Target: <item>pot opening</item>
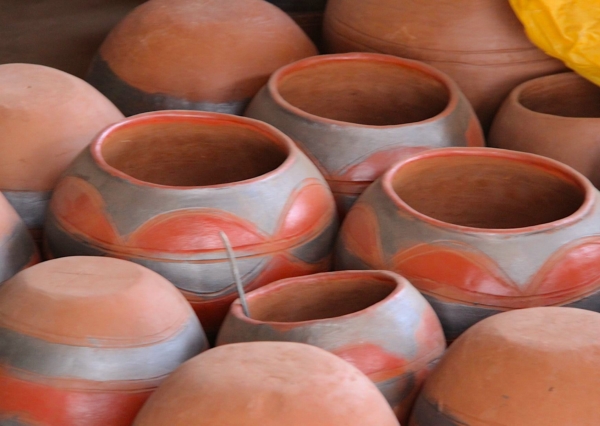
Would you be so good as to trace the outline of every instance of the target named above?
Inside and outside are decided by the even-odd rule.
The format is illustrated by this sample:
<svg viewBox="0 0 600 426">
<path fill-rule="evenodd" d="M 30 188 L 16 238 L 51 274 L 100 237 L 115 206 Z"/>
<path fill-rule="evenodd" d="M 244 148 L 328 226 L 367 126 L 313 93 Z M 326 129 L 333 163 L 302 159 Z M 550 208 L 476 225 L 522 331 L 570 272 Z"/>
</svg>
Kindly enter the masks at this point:
<svg viewBox="0 0 600 426">
<path fill-rule="evenodd" d="M 264 293 L 248 300 L 249 307 L 253 319 L 268 322 L 298 322 L 333 318 L 354 313 L 367 308 L 383 300 L 391 294 L 398 285 L 394 280 L 374 277 L 366 278 L 336 278 L 301 282 L 297 285 L 290 284 L 268 293 Z"/>
<path fill-rule="evenodd" d="M 105 138 L 102 143 L 101 154 L 108 165 L 136 179 L 154 184 L 185 187 L 215 185 L 241 181 L 257 177 L 274 170 L 284 162 L 288 155 L 288 149 L 284 144 L 249 126 L 231 122 L 218 123 L 206 122 L 172 121 L 137 124 L 119 128 Z"/>
<path fill-rule="evenodd" d="M 519 102 L 527 109 L 540 113 L 564 117 L 583 118 L 600 118 L 600 88 L 594 84 L 574 73 L 566 73 L 533 80 L 525 86 L 519 95 Z"/>
<path fill-rule="evenodd" d="M 291 70 L 280 78 L 277 89 L 282 98 L 290 104 L 310 114 L 327 119 L 356 124 L 377 126 L 398 125 L 422 121 L 440 114 L 449 104 L 450 92 L 444 83 L 423 71 L 413 68 L 383 61 L 379 62 L 362 60 L 331 60 Z"/>
<path fill-rule="evenodd" d="M 400 167 L 392 178 L 393 189 L 400 199 L 419 213 L 450 224 L 483 229 L 508 229 L 535 226 L 563 219 L 575 213 L 584 203 L 586 191 L 576 177 L 550 165 L 493 157 L 468 155 L 432 157 L 410 162 Z"/>
</svg>

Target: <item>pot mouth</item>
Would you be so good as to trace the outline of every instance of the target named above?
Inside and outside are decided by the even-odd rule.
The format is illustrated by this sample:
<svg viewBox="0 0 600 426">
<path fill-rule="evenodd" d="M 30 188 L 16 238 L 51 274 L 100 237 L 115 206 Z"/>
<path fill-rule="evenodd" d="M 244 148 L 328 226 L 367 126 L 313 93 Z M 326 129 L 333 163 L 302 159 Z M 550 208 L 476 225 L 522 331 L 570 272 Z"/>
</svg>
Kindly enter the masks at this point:
<svg viewBox="0 0 600 426">
<path fill-rule="evenodd" d="M 458 102 L 458 86 L 441 72 L 421 62 L 375 53 L 350 53 L 344 54 L 321 55 L 304 59 L 281 68 L 272 75 L 267 86 L 271 97 L 283 108 L 309 121 L 330 124 L 368 128 L 399 127 L 438 120 L 455 109 Z"/>
<path fill-rule="evenodd" d="M 108 127 L 90 145 L 92 155 L 101 168 L 113 175 L 139 185 L 176 189 L 215 188 L 247 183 L 260 179 L 265 179 L 274 174 L 292 160 L 293 143 L 288 137 L 268 124 L 248 118 L 216 113 L 193 111 L 160 111 L 136 115 Z"/>
<path fill-rule="evenodd" d="M 530 111 L 541 114 L 567 118 L 600 118 L 600 87 L 573 72 L 569 72 L 540 77 L 526 82 L 516 88 L 514 98 L 519 105 Z"/>
<path fill-rule="evenodd" d="M 554 160 L 531 154 L 491 148 L 444 148 L 434 150 L 415 156 L 396 165 L 383 176 L 382 183 L 385 192 L 401 208 L 422 221 L 447 229 L 475 233 L 526 233 L 554 229 L 577 221 L 587 214 L 593 203 L 594 188 L 588 180 L 573 169 Z"/>
<path fill-rule="evenodd" d="M 247 301 L 251 318 L 244 316 L 249 322 L 263 323 L 299 324 L 359 315 L 363 311 L 382 303 L 405 287 L 403 279 L 395 274 L 384 271 L 341 271 L 317 274 L 281 280 L 248 294 Z"/>
</svg>

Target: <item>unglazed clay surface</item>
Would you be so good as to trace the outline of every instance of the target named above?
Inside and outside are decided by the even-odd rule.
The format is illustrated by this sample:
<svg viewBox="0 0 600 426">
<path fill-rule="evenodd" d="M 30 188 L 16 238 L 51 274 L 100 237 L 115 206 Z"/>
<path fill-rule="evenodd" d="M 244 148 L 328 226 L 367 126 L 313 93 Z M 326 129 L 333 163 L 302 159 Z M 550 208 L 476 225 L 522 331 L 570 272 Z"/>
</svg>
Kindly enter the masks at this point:
<svg viewBox="0 0 600 426">
<path fill-rule="evenodd" d="M 217 345 L 248 341 L 292 341 L 311 344 L 327 350 L 354 365 L 373 381 L 392 407 L 401 423 L 407 421 L 411 407 L 423 381 L 433 366 L 444 353 L 445 343 L 441 326 L 434 312 L 427 302 L 410 283 L 396 274 L 383 271 L 342 271 L 287 279 L 270 284 L 247 295 L 250 318 L 244 314 L 239 300 L 233 304 L 219 334 Z"/>
<path fill-rule="evenodd" d="M 471 148 L 438 150 L 416 156 L 394 167 L 366 191 L 347 216 L 339 237 L 336 256 L 336 269 L 390 269 L 402 274 L 426 296 L 440 317 L 448 339 L 452 340 L 471 325 L 485 317 L 504 310 L 544 305 L 572 305 L 594 310 L 599 309 L 600 269 L 597 265 L 600 255 L 598 192 L 585 178 L 566 166 L 539 156 L 500 150 Z"/>
</svg>

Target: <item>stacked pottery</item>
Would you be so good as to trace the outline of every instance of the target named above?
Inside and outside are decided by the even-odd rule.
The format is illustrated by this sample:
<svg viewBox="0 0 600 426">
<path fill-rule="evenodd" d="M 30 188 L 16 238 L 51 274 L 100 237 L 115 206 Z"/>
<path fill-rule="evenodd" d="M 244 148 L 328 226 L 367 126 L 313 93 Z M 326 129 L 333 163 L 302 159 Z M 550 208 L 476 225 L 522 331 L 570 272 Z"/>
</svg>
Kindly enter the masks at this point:
<svg viewBox="0 0 600 426">
<path fill-rule="evenodd" d="M 507 1 L 487 0 L 381 0 L 369 1 L 343 0 L 329 0 L 325 14 L 324 33 L 326 48 L 331 52 L 370 51 L 392 54 L 402 57 L 421 60 L 443 71 L 456 81 L 472 104 L 486 130 L 488 129 L 495 112 L 510 90 L 520 83 L 535 77 L 564 70 L 564 65 L 559 61 L 548 56 L 529 41 L 522 26 Z"/>
<path fill-rule="evenodd" d="M 170 109 L 190 109 L 241 114 L 249 101 L 265 82 L 273 71 L 284 65 L 305 57 L 317 54 L 316 48 L 300 28 L 283 11 L 263 0 L 216 1 L 208 0 L 150 0 L 137 8 L 115 27 L 102 45 L 86 79 L 113 101 L 126 116 L 148 111 Z"/>
<path fill-rule="evenodd" d="M 318 46 L 321 42 L 323 16 L 327 0 L 266 0 L 277 6 L 286 12 L 304 31 Z"/>
<path fill-rule="evenodd" d="M 25 225 L 17 213 L 2 194 L 0 194 L 0 284 L 14 275 L 21 270 L 39 262 L 39 253 L 33 240 Z"/>
<path fill-rule="evenodd" d="M 228 345 L 209 350 L 184 364 L 167 379 L 147 402 L 134 422 L 134 426 L 204 426 L 225 425 L 248 426 L 331 426 L 335 425 L 354 426 L 376 425 L 381 426 L 399 426 L 392 411 L 374 385 L 358 370 L 339 358 L 321 349 L 304 344 L 285 342 L 254 342 Z"/>
<path fill-rule="evenodd" d="M 0 286 L 0 421 L 2 425 L 90 426 L 129 426 L 143 404 L 162 380 L 183 362 L 207 348 L 206 338 L 194 313 L 182 295 L 165 279 L 144 267 L 118 259 L 91 257 L 71 257 L 44 262 L 21 272 Z"/>
<path fill-rule="evenodd" d="M 596 425 L 600 416 L 598 383 L 600 376 L 597 366 L 600 362 L 600 314 L 573 308 L 530 308 L 501 314 L 485 320 L 471 328 L 453 344 L 427 381 L 416 405 L 410 422 L 410 426 L 485 426 L 489 425 L 508 426 L 532 426 Z"/>
<path fill-rule="evenodd" d="M 524 83 L 515 88 L 504 102 L 495 119 L 489 135 L 489 142 L 491 146 L 519 151 L 529 152 L 549 157 L 571 166 L 589 178 L 596 187 L 600 187 L 600 145 L 597 140 L 600 129 L 600 88 L 577 74 L 571 72 L 538 78 Z"/>
<path fill-rule="evenodd" d="M 484 142 L 480 127 L 471 107 L 454 82 L 442 73 L 427 65 L 386 55 L 353 53 L 342 55 L 326 55 L 302 60 L 282 68 L 272 75 L 268 83 L 253 100 L 245 114 L 273 125 L 291 137 L 311 158 L 325 176 L 336 198 L 339 213 L 343 216 L 363 190 L 394 163 L 413 154 L 430 148 L 456 146 L 483 146 Z"/>
<path fill-rule="evenodd" d="M 36 239 L 40 242 L 45 214 L 52 190 L 63 171 L 101 129 L 124 118 L 114 105 L 87 83 L 61 71 L 39 65 L 23 64 L 0 65 L 0 130 L 2 137 L 0 144 L 0 189 L 21 216 Z"/>
<path fill-rule="evenodd" d="M 567 305 L 600 311 L 600 194 L 585 177 L 569 167 L 550 159 L 530 154 L 486 148 L 448 149 L 431 150 L 396 165 L 365 192 L 349 213 L 341 229 L 337 250 L 336 267 L 340 269 L 389 269 L 402 274 L 425 295 L 439 316 L 448 339 L 452 340 L 477 321 L 494 314 L 511 309 L 550 305 Z"/>
<path fill-rule="evenodd" d="M 445 350 L 445 341 L 441 326 L 431 306 L 408 281 L 396 274 L 384 271 L 341 271 L 281 280 L 247 294 L 247 305 L 250 316 L 246 315 L 239 300 L 233 304 L 219 334 L 217 345 L 248 341 L 293 341 L 317 346 L 334 354 L 354 365 L 375 383 L 394 410 L 401 424 L 408 420 L 408 415 L 423 381 Z"/>
<path fill-rule="evenodd" d="M 251 119 L 222 114 L 190 111 L 166 111 L 138 115 L 108 128 L 79 156 L 65 173 L 54 192 L 46 225 L 48 253 L 55 257 L 78 255 L 106 255 L 132 260 L 160 273 L 182 290 L 197 312 L 206 331 L 213 335 L 237 294 L 221 232 L 231 240 L 245 289 L 251 290 L 278 279 L 326 271 L 331 267 L 332 246 L 338 227 L 333 198 L 325 181 L 316 168 L 285 135 L 268 125 Z"/>
</svg>

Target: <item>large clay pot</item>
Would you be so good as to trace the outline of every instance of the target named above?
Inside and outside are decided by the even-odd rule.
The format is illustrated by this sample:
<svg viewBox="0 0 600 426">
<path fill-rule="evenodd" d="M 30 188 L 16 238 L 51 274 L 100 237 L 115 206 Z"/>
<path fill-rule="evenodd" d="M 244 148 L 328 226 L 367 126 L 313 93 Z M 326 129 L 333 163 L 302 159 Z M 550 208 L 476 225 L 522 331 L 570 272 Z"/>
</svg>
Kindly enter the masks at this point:
<svg viewBox="0 0 600 426">
<path fill-rule="evenodd" d="M 101 47 L 86 79 L 115 103 L 126 116 L 148 111 L 171 109 L 188 109 L 240 114 L 273 71 L 284 65 L 305 57 L 317 54 L 316 48 L 306 35 L 283 11 L 263 0 L 214 1 L 210 0 L 150 0 L 133 11 L 113 29 Z"/>
<path fill-rule="evenodd" d="M 266 0 L 277 6 L 286 12 L 298 24 L 317 46 L 321 45 L 322 28 L 324 11 L 326 6 L 327 0 Z"/>
<path fill-rule="evenodd" d="M 34 63 L 59 69 L 79 77 L 84 77 L 94 55 L 111 28 L 130 11 L 146 0 L 37 0 L 33 1 L 11 0 L 2 0 L 2 13 L 0 13 L 0 63 Z"/>
<path fill-rule="evenodd" d="M 134 426 L 208 426 L 225 425 L 248 426 L 331 426 L 335 425 L 354 426 L 399 426 L 392 411 L 376 387 L 357 369 L 339 358 L 321 349 L 309 345 L 287 342 L 254 342 L 226 345 L 212 349 L 194 358 L 183 365 L 164 382 L 143 408 L 134 422 Z"/>
<path fill-rule="evenodd" d="M 600 144 L 597 139 L 600 128 L 600 88 L 573 72 L 541 77 L 521 84 L 512 91 L 497 114 L 490 132 L 489 141 L 491 146 L 547 156 L 571 166 L 589 178 L 596 187 L 600 187 Z"/>
<path fill-rule="evenodd" d="M 21 270 L 39 262 L 39 254 L 36 246 L 31 236 L 22 220 L 14 209 L 9 203 L 4 196 L 0 193 L 0 284 L 10 278 Z"/>
<path fill-rule="evenodd" d="M 197 312 L 206 331 L 211 334 L 216 332 L 236 294 L 229 262 L 219 231 L 224 231 L 231 241 L 245 288 L 251 290 L 281 278 L 330 270 L 332 247 L 337 230 L 334 200 L 325 181 L 316 168 L 285 135 L 268 125 L 251 119 L 222 114 L 187 111 L 143 113 L 108 128 L 74 162 L 62 178 L 52 197 L 46 228 L 49 253 L 54 256 L 89 255 L 109 255 L 135 261 L 163 275 L 182 290 Z"/>
<path fill-rule="evenodd" d="M 162 380 L 183 362 L 207 348 L 207 342 L 199 322 L 183 296 L 165 279 L 148 269 L 127 261 L 102 257 L 70 257 L 45 262 L 21 272 L 0 286 L 0 412 L 0 423 L 4 425 L 91 426 L 129 426 L 142 405 Z"/>
<path fill-rule="evenodd" d="M 550 159 L 532 154 L 486 148 L 448 148 L 422 153 L 395 166 L 365 192 L 347 216 L 341 231 L 336 254 L 337 269 L 390 269 L 402 274 L 425 295 L 439 316 L 448 339 L 452 340 L 477 321 L 505 310 L 548 305 L 567 305 L 600 311 L 600 194 L 585 177 L 569 167 Z"/>
<path fill-rule="evenodd" d="M 455 84 L 442 73 L 422 63 L 379 54 L 354 53 L 341 55 L 325 55 L 302 60 L 278 70 L 253 100 L 245 114 L 269 123 L 286 133 L 312 158 L 328 181 L 336 198 L 339 212 L 343 216 L 363 190 L 396 161 L 429 148 L 455 146 L 483 146 L 484 142 L 480 127 L 471 107 Z"/>
<path fill-rule="evenodd" d="M 471 328 L 453 344 L 427 381 L 416 405 L 410 422 L 410 426 L 489 426 L 532 426 L 597 425 L 600 415 L 598 383 L 600 379 L 598 365 L 600 361 L 600 314 L 573 308 L 530 308 L 501 314 L 485 320 Z"/>
<path fill-rule="evenodd" d="M 90 142 L 101 129 L 124 118 L 115 106 L 86 82 L 68 74 L 45 66 L 26 64 L 6 64 L 0 66 L 0 170 L 0 189 L 21 216 L 36 239 L 40 241 L 45 214 L 52 190 L 61 174 L 71 162 Z"/>
<path fill-rule="evenodd" d="M 431 306 L 407 280 L 392 272 L 380 271 L 340 271 L 282 280 L 247 294 L 247 303 L 251 318 L 245 315 L 239 300 L 232 305 L 219 334 L 217 345 L 251 341 L 293 341 L 317 346 L 337 355 L 355 366 L 373 381 L 392 407 L 402 425 L 408 419 L 408 415 L 423 381 L 445 350 L 445 342 L 442 328 Z"/>
<path fill-rule="evenodd" d="M 324 18 L 324 39 L 329 52 L 370 51 L 393 54 L 402 57 L 420 60 L 430 64 L 443 71 L 456 81 L 472 104 L 482 123 L 484 130 L 488 129 L 495 112 L 512 88 L 522 82 L 538 76 L 554 73 L 566 69 L 561 62 L 548 56 L 532 44 L 527 38 L 522 25 L 513 12 L 508 1 L 488 0 L 381 0 L 367 1 L 345 0 L 329 0 Z"/>
</svg>

